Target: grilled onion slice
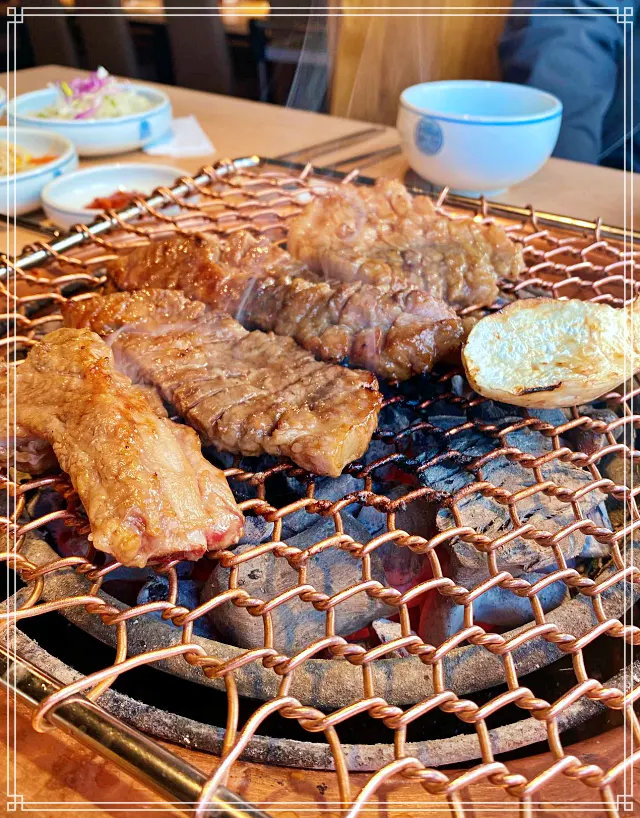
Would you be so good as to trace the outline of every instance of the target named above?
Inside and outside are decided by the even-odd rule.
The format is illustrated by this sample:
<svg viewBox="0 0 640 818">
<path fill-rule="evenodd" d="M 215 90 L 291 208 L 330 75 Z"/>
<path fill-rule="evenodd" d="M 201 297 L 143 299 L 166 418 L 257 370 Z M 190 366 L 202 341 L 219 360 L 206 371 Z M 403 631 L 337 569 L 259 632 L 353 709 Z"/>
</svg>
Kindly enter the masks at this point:
<svg viewBox="0 0 640 818">
<path fill-rule="evenodd" d="M 616 309 L 604 304 L 581 301 L 532 298 L 513 302 L 499 312 L 481 319 L 472 329 L 463 350 L 462 359 L 469 383 L 477 393 L 492 399 L 522 406 L 543 408 L 564 407 L 586 403 L 615 388 L 640 369 L 640 305 L 638 301 L 623 309 Z"/>
</svg>

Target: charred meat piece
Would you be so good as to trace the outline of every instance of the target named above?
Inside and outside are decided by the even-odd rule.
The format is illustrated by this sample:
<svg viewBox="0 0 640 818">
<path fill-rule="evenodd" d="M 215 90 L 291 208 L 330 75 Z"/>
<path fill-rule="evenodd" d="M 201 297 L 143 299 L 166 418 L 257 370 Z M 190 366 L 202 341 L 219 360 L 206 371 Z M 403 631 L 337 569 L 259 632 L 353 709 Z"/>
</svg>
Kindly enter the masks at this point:
<svg viewBox="0 0 640 818">
<path fill-rule="evenodd" d="M 226 241 L 215 237 L 181 237 L 134 250 L 109 265 L 109 272 L 116 285 L 125 290 L 147 287 L 179 288 L 189 297 L 234 315 L 246 326 L 290 336 L 322 360 L 347 363 L 366 368 L 391 380 L 402 380 L 431 370 L 436 361 L 461 347 L 462 327 L 453 309 L 419 288 L 385 288 L 359 282 L 348 284 L 308 280 L 308 270 L 265 239 L 259 240 L 244 230 Z"/>
<path fill-rule="evenodd" d="M 347 361 L 352 365 L 369 369 L 390 380 L 404 380 L 414 375 L 429 372 L 438 360 L 459 349 L 462 337 L 462 326 L 454 312 L 443 302 L 418 289 L 386 290 L 358 282 L 333 286 L 327 283 L 311 282 L 301 278 L 291 280 L 269 278 L 255 280 L 250 301 L 245 308 L 245 315 L 252 325 L 271 330 L 280 335 L 289 335 L 322 360 Z"/>
<path fill-rule="evenodd" d="M 369 373 L 320 362 L 290 339 L 258 331 L 249 332 L 227 314 L 206 311 L 203 304 L 198 318 L 182 321 L 181 305 L 187 312 L 195 306 L 180 293 L 151 290 L 138 293 L 119 293 L 66 305 L 64 312 L 66 322 L 75 326 L 91 326 L 100 331 L 115 329 L 114 315 L 118 315 L 123 326 L 109 339 L 119 367 L 136 379 L 155 386 L 176 411 L 200 432 L 202 438 L 222 450 L 249 455 L 269 454 L 287 456 L 299 465 L 315 473 L 337 476 L 348 463 L 365 453 L 376 425 L 382 400 L 375 377 Z M 130 301 L 137 323 L 127 324 L 127 305 Z M 142 300 L 147 299 L 146 320 L 140 320 Z M 167 306 L 172 299 L 174 308 L 168 317 Z"/>
<path fill-rule="evenodd" d="M 438 214 L 431 200 L 424 196 L 411 196 L 400 182 L 379 180 L 373 188 L 344 185 L 309 203 L 301 214 L 289 223 L 288 248 L 294 257 L 328 279 L 365 282 L 399 288 L 410 286 L 418 287 L 456 307 L 489 306 L 498 296 L 498 277 L 514 279 L 523 268 L 522 247 L 510 239 L 500 226 L 480 224 L 470 219 L 453 220 Z"/>
<path fill-rule="evenodd" d="M 132 386 L 130 379 L 115 370 L 111 349 L 95 334 L 87 330 L 61 329 L 49 334 L 31 350 L 25 362 L 18 367 L 16 389 L 0 396 L 11 423 L 15 416 L 23 442 L 29 438 L 50 446 L 62 470 L 67 473 L 87 512 L 93 545 L 126 565 L 143 566 L 149 561 L 177 557 L 197 559 L 207 551 L 226 547 L 238 541 L 243 531 L 243 518 L 223 474 L 202 457 L 197 436 L 192 430 L 159 416 L 140 388 Z"/>
</svg>

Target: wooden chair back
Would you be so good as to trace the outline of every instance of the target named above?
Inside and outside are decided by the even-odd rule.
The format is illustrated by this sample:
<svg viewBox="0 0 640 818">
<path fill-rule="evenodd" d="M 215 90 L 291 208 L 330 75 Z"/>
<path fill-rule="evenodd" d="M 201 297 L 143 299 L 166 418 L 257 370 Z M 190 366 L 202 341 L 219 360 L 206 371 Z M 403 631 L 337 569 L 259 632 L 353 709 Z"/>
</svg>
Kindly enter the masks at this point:
<svg viewBox="0 0 640 818">
<path fill-rule="evenodd" d="M 20 5 L 25 8 L 24 18 L 36 65 L 46 65 L 53 64 L 74 67 L 78 67 L 80 63 L 75 42 L 74 42 L 67 17 L 68 13 L 57 0 L 21 0 Z M 29 6 L 36 6 L 33 16 L 29 11 Z M 50 8 L 52 13 L 46 13 Z"/>
<path fill-rule="evenodd" d="M 221 17 L 218 13 L 219 7 L 217 0 L 201 0 L 196 10 L 192 0 L 172 0 L 171 7 L 173 11 L 167 14 L 167 26 L 172 56 L 174 79 L 178 86 L 215 93 L 228 94 L 233 93 L 233 76 L 231 55 Z M 177 14 L 178 8 L 185 6 L 185 14 Z"/>
<path fill-rule="evenodd" d="M 91 70 L 95 70 L 99 65 L 105 67 L 110 73 L 125 77 L 140 78 L 140 70 L 129 22 L 122 8 L 120 0 L 76 0 L 75 7 L 78 24 L 86 52 L 86 61 Z M 88 7 L 83 14 L 83 6 Z"/>
</svg>

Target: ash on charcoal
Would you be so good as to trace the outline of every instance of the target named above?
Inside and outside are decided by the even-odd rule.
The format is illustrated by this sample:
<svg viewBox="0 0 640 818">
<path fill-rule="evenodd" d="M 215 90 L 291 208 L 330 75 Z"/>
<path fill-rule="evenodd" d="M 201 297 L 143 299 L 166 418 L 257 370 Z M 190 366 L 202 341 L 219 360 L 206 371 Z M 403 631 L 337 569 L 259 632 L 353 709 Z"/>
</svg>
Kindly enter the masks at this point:
<svg viewBox="0 0 640 818">
<path fill-rule="evenodd" d="M 428 539 L 436 533 L 435 520 L 438 506 L 431 498 L 419 497 L 410 501 L 396 510 L 395 527 L 410 534 Z M 358 522 L 366 527 L 373 536 L 377 536 L 386 529 L 388 515 L 372 506 L 364 506 L 357 516 Z M 394 488 L 385 494 L 390 500 L 394 501 L 406 495 L 412 491 L 412 487 L 401 485 Z"/>
<path fill-rule="evenodd" d="M 382 512 L 371 506 L 363 506 L 357 514 L 357 521 L 366 528 L 371 538 L 375 537 L 382 533 L 386 529 L 387 517 L 386 513 Z"/>
<path fill-rule="evenodd" d="M 555 427 L 562 425 L 572 418 L 568 410 L 559 408 L 549 409 L 529 408 L 528 412 L 531 417 L 535 417 Z"/>
<path fill-rule="evenodd" d="M 481 594 L 473 603 L 473 614 L 474 622 L 494 626 L 504 631 L 517 627 L 533 620 L 532 606 L 528 598 L 518 596 L 513 591 L 500 587 L 495 587 Z M 439 594 L 435 594 L 425 603 L 420 620 L 420 636 L 426 642 L 437 646 L 464 627 L 464 606 Z M 569 597 L 568 587 L 563 581 L 559 580 L 540 591 L 537 596 L 545 613 L 556 608 Z M 544 577 L 545 573 L 531 572 L 521 576 L 532 585 Z"/>
<path fill-rule="evenodd" d="M 322 638 L 326 632 L 326 614 L 296 596 L 270 611 L 276 649 L 288 655 L 295 654 L 316 639 Z M 292 568 L 285 559 L 270 552 L 256 557 L 240 565 L 238 569 L 238 587 L 242 588 L 254 599 L 270 600 L 298 583 L 298 572 Z M 334 546 L 312 557 L 307 566 L 307 583 L 326 595 L 331 596 L 362 581 L 362 566 L 361 561 Z M 215 632 L 228 643 L 247 648 L 260 647 L 264 641 L 263 617 L 251 615 L 248 611 L 229 602 L 211 611 L 210 620 Z M 373 620 L 393 613 L 395 609 L 361 592 L 340 603 L 336 608 L 335 625 L 336 633 L 345 636 L 369 625 Z M 303 550 L 335 534 L 335 527 L 331 520 L 324 520 L 288 540 L 289 545 Z M 202 594 L 202 602 L 206 601 L 228 588 L 230 570 L 218 565 L 207 582 Z M 352 517 L 342 512 L 344 532 L 361 544 L 368 541 L 368 532 Z M 376 550 L 371 555 L 371 577 L 385 584 L 383 555 Z M 248 546 L 240 546 L 238 554 L 250 550 Z"/>
<path fill-rule="evenodd" d="M 464 394 L 465 382 L 461 375 L 454 375 L 451 380 L 451 389 L 452 393 L 460 397 Z"/>
<path fill-rule="evenodd" d="M 137 604 L 141 605 L 149 602 L 166 601 L 168 596 L 169 584 L 167 578 L 161 575 L 155 575 L 142 586 L 137 597 Z M 187 579 L 181 579 L 178 583 L 177 605 L 193 610 L 198 606 L 202 590 L 202 583 Z M 200 636 L 211 638 L 212 634 L 207 617 L 203 616 L 195 620 L 193 626 L 193 632 Z M 145 615 L 161 618 L 160 612 Z"/>
<path fill-rule="evenodd" d="M 274 524 L 259 516 L 246 516 L 244 523 L 244 532 L 242 537 L 239 541 L 238 545 L 243 545 L 247 544 L 256 545 L 260 543 L 270 542 L 274 528 Z"/>
<path fill-rule="evenodd" d="M 490 400 L 486 400 L 469 410 L 470 417 L 489 423 L 493 423 L 498 422 L 503 423 L 506 418 L 514 417 L 515 407 L 510 405 Z"/>
<path fill-rule="evenodd" d="M 513 526 L 507 507 L 479 493 L 469 494 L 456 505 L 463 525 L 470 526 L 480 533 L 495 539 L 512 530 Z M 532 524 L 537 529 L 552 533 L 574 522 L 575 518 L 570 505 L 546 494 L 539 492 L 518 502 L 517 511 L 522 524 Z M 534 541 L 518 538 L 499 549 L 498 564 L 515 575 L 532 570 L 546 570 L 556 564 L 552 549 L 538 544 Z M 487 573 L 487 558 L 472 545 L 459 541 L 452 545 L 452 562 L 453 578 L 467 587 L 477 584 Z M 533 471 L 508 461 L 506 457 L 499 457 L 485 465 L 482 470 L 484 479 L 496 486 L 512 493 L 536 483 Z M 574 491 L 591 483 L 590 473 L 567 463 L 555 459 L 542 467 L 543 478 L 559 486 Z M 589 558 L 607 555 L 608 547 L 579 532 L 575 532 L 561 541 L 561 547 L 566 558 L 580 557 Z M 606 496 L 595 489 L 583 496 L 579 502 L 583 516 L 591 519 L 599 526 L 610 528 L 610 523 L 604 502 Z M 508 435 L 512 444 L 522 451 L 538 455 L 548 449 L 551 443 L 539 433 L 528 430 L 521 430 Z M 450 490 L 457 484 L 460 488 L 468 482 L 466 474 L 449 474 L 444 481 L 431 474 L 428 481 L 432 488 Z M 455 521 L 449 509 L 441 509 L 436 520 L 438 529 L 442 531 L 455 526 Z"/>
<path fill-rule="evenodd" d="M 394 435 L 406 429 L 419 419 L 417 413 L 404 405 L 392 404 L 388 404 L 380 413 L 378 425 L 378 430 L 381 435 Z"/>
<path fill-rule="evenodd" d="M 337 478 L 318 478 L 315 482 L 315 488 L 314 495 L 315 499 L 336 502 L 349 494 L 361 491 L 364 486 L 363 480 L 344 474 Z M 283 517 L 283 533 L 281 537 L 285 540 L 318 523 L 319 516 L 304 509 L 299 510 Z M 294 478 L 288 478 L 288 484 L 293 489 L 297 489 L 296 498 L 306 497 L 306 486 Z M 358 507 L 357 502 L 345 508 L 346 512 L 353 513 Z"/>
<path fill-rule="evenodd" d="M 395 445 L 391 443 L 387 443 L 382 440 L 375 439 L 371 441 L 366 453 L 356 462 L 363 465 L 368 465 L 372 463 L 395 453 L 396 449 Z"/>
<path fill-rule="evenodd" d="M 373 622 L 371 626 L 381 644 L 387 644 L 403 636 L 400 624 L 385 618 L 381 618 Z M 398 658 L 411 656 L 405 648 L 400 648 L 385 656 L 388 658 Z M 410 631 L 411 635 L 415 635 L 415 631 Z"/>
</svg>

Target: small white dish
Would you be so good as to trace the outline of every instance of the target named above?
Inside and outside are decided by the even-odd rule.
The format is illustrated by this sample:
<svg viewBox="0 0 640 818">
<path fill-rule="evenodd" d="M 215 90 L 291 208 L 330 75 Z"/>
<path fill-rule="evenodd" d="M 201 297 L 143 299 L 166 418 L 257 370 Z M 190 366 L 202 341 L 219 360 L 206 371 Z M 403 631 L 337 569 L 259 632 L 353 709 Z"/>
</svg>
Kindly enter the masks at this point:
<svg viewBox="0 0 640 818">
<path fill-rule="evenodd" d="M 42 192 L 42 205 L 48 218 L 55 224 L 66 230 L 77 224 L 89 224 L 104 213 L 104 210 L 89 208 L 88 205 L 97 197 L 109 197 L 117 191 L 139 192 L 147 197 L 158 187 L 173 187 L 178 178 L 190 174 L 179 168 L 164 165 L 115 163 L 83 169 L 48 184 Z"/>
<path fill-rule="evenodd" d="M 137 150 L 163 137 L 170 130 L 172 115 L 169 97 L 159 90 L 131 83 L 125 87 L 144 96 L 153 103 L 153 107 L 146 111 L 119 117 L 100 119 L 69 120 L 37 117 L 38 112 L 55 103 L 58 98 L 58 91 L 54 88 L 46 88 L 21 95 L 11 101 L 8 107 L 8 120 L 22 126 L 47 129 L 63 135 L 74 143 L 80 156 L 93 156 L 112 155 Z"/>
<path fill-rule="evenodd" d="M 4 89 L 0 88 L 0 118 L 4 115 L 6 108 L 7 102 L 7 98 L 6 93 Z"/>
<path fill-rule="evenodd" d="M 409 87 L 401 94 L 397 124 L 405 153 L 413 170 L 428 181 L 440 186 L 449 185 L 454 192 L 471 195 L 493 195 L 528 178 L 538 171 L 551 155 L 557 141 L 562 115 L 562 104 L 554 95 L 531 87 L 510 83 L 467 80 L 424 83 Z"/>
<path fill-rule="evenodd" d="M 76 169 L 78 165 L 77 153 L 73 144 L 63 136 L 40 129 L 5 127 L 0 127 L 0 141 L 13 143 L 14 139 L 17 146 L 36 156 L 54 155 L 55 158 L 43 165 L 5 177 L 0 177 L 0 213 L 7 215 L 20 215 L 38 209 L 41 201 L 41 192 L 48 183 L 60 176 Z"/>
</svg>

